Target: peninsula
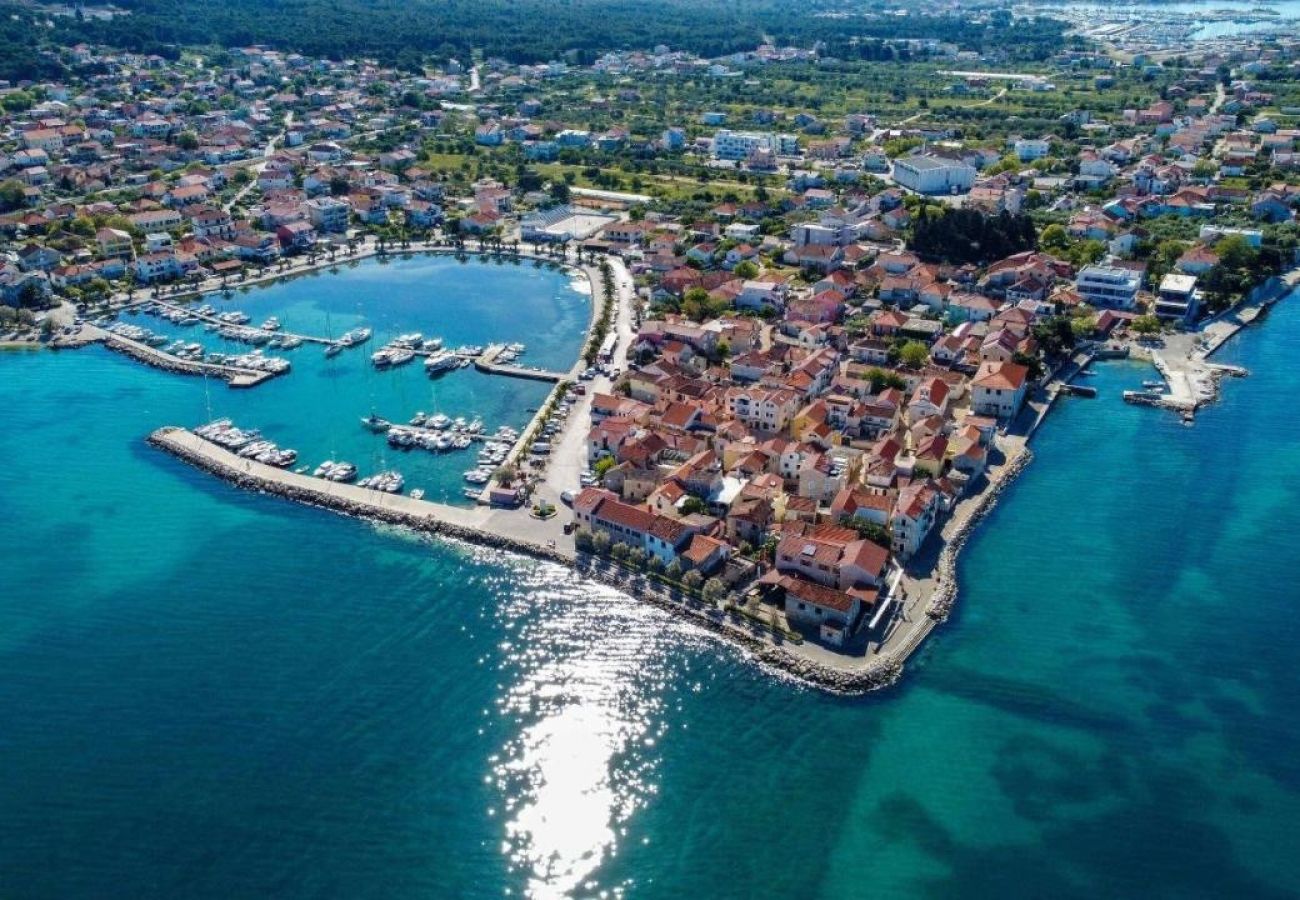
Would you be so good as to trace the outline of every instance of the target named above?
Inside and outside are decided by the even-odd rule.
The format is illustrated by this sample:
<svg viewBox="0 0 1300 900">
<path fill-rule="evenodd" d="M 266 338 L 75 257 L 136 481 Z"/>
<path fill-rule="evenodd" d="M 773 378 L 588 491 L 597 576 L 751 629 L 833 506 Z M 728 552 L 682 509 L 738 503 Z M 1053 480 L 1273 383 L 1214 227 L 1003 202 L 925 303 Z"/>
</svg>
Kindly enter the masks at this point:
<svg viewBox="0 0 1300 900">
<path fill-rule="evenodd" d="M 856 693 L 889 684 L 957 597 L 956 554 L 974 526 L 1031 458 L 1030 439 L 1061 396 L 1093 397 L 1089 367 L 1109 358 L 1150 361 L 1150 375 L 1122 399 L 1169 409 L 1189 423 L 1235 369 L 1210 359 L 1221 345 L 1296 285 L 1300 88 L 1288 34 L 1259 32 L 1177 55 L 1142 49 L 1143 32 L 1106 31 L 1035 18 L 989 15 L 975 38 L 924 11 L 935 38 L 901 37 L 868 43 L 762 43 L 726 56 L 678 48 L 612 48 L 551 63 L 502 58 L 339 61 L 266 45 L 150 56 L 102 43 L 77 42 L 55 72 L 0 89 L 5 131 L 0 141 L 0 334 L 5 346 L 105 346 L 149 366 L 254 390 L 295 377 L 294 354 L 367 353 L 373 368 L 455 378 L 458 367 L 550 392 L 530 414 L 492 434 L 473 422 L 364 420 L 394 450 L 440 454 L 484 445 L 460 501 L 435 502 L 393 469 L 374 473 L 277 447 L 250 430 L 238 444 L 214 440 L 210 422 L 152 422 L 142 429 L 154 446 L 236 485 L 343 513 L 558 560 L 683 616 L 749 649 L 762 662 L 833 691 Z M 421 334 L 395 334 L 361 352 L 373 329 L 309 334 L 217 306 L 266 282 L 360 262 L 446 254 L 468 263 L 565 268 L 592 300 L 579 359 L 549 368 L 528 363 L 522 343 L 450 348 Z M 893 83 L 877 85 L 886 58 Z"/>
</svg>

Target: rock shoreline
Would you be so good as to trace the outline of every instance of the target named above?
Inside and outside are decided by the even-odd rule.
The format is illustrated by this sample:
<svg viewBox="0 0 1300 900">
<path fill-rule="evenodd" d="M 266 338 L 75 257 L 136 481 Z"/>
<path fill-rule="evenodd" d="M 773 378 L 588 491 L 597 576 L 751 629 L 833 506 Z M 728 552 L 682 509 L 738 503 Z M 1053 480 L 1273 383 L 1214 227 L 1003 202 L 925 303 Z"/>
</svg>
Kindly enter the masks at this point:
<svg viewBox="0 0 1300 900">
<path fill-rule="evenodd" d="M 484 547 L 515 553 L 566 566 L 582 576 L 614 588 L 701 627 L 741 648 L 748 656 L 764 668 L 808 686 L 838 695 L 857 696 L 889 686 L 897 681 L 903 669 L 902 661 L 891 658 L 862 670 L 841 670 L 828 667 L 776 646 L 727 623 L 726 614 L 712 607 L 697 607 L 673 600 L 650 585 L 646 579 L 625 575 L 613 564 L 605 571 L 596 568 L 589 556 L 574 560 L 555 549 L 519 539 L 449 523 L 430 516 L 412 515 L 265 479 L 161 438 L 176 428 L 164 428 L 148 436 L 147 443 L 238 488 L 273 496 L 355 518 L 404 528 L 420 534 L 449 538 Z"/>
<path fill-rule="evenodd" d="M 940 552 L 936 568 L 938 587 L 925 614 L 937 623 L 946 622 L 955 604 L 959 590 L 957 575 L 957 563 L 960 552 L 977 526 L 994 508 L 1005 490 L 1011 486 L 1033 459 L 1033 452 L 1025 446 L 1009 464 L 996 483 L 988 487 L 969 516 L 964 520 Z"/>
<path fill-rule="evenodd" d="M 199 376 L 210 375 L 224 380 L 233 387 L 251 386 L 271 377 L 270 373 L 247 369 L 215 366 L 211 364 L 179 359 L 168 354 L 152 352 L 152 348 L 143 348 L 131 342 L 117 339 L 109 334 L 103 341 L 105 348 L 121 353 L 148 366 L 170 373 Z"/>
</svg>

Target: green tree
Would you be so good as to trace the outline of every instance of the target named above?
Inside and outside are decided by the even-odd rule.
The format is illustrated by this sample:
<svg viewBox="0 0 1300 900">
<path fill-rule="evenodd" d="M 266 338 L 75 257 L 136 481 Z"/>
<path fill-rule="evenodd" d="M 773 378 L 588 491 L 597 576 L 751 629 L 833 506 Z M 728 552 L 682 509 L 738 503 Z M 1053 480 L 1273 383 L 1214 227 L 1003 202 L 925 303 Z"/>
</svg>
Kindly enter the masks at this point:
<svg viewBox="0 0 1300 900">
<path fill-rule="evenodd" d="M 593 467 L 593 471 L 598 479 L 602 479 L 608 471 L 617 465 L 616 460 L 611 456 L 606 456 L 598 460 Z"/>
<path fill-rule="evenodd" d="M 703 596 L 706 601 L 713 605 L 717 605 L 725 596 L 727 591 L 726 584 L 720 579 L 716 577 L 712 577 L 703 583 Z"/>
<path fill-rule="evenodd" d="M 900 348 L 899 359 L 905 366 L 915 369 L 919 369 L 925 366 L 929 359 L 929 348 L 921 341 L 909 340 Z"/>
<path fill-rule="evenodd" d="M 698 497 L 694 496 L 688 496 L 682 503 L 680 508 L 683 515 L 688 515 L 705 512 L 707 507 L 704 501 Z"/>
<path fill-rule="evenodd" d="M 704 579 L 702 575 L 697 571 L 693 569 L 684 574 L 681 579 L 683 587 L 690 592 L 694 593 L 699 590 Z"/>
<path fill-rule="evenodd" d="M 21 208 L 25 202 L 25 187 L 21 182 L 15 179 L 8 179 L 0 184 L 0 212 L 7 212 Z"/>
<path fill-rule="evenodd" d="M 1134 318 L 1130 325 L 1131 330 L 1138 334 L 1145 335 L 1152 335 L 1158 333 L 1161 328 L 1160 320 L 1154 315 L 1147 314 Z"/>
<path fill-rule="evenodd" d="M 1058 254 L 1064 253 L 1070 246 L 1071 242 L 1064 226 L 1058 223 L 1052 223 L 1043 229 L 1039 239 L 1040 247 L 1045 251 Z"/>
<path fill-rule="evenodd" d="M 758 267 L 753 261 L 745 260 L 736 265 L 733 270 L 733 274 L 738 278 L 745 279 L 754 279 L 759 273 Z"/>
</svg>

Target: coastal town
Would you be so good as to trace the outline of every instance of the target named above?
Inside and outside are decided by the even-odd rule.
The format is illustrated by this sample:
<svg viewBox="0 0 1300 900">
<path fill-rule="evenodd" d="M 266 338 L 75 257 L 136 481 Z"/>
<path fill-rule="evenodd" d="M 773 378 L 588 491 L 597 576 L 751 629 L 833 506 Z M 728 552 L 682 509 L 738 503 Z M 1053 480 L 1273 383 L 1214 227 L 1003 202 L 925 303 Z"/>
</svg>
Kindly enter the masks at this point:
<svg viewBox="0 0 1300 900">
<path fill-rule="evenodd" d="M 400 479 L 362 485 L 272 446 L 254 459 L 204 436 L 204 423 L 155 423 L 154 444 L 235 483 L 353 514 L 560 559 L 744 643 L 775 665 L 846 690 L 886 684 L 955 601 L 957 549 L 1028 459 L 1031 436 L 1063 395 L 1090 396 L 1089 367 L 1112 357 L 1151 361 L 1151 379 L 1123 399 L 1168 409 L 1188 423 L 1236 370 L 1209 357 L 1292 286 L 1300 239 L 1300 72 L 1293 35 L 1260 32 L 1154 54 L 1142 29 L 1090 28 L 1033 62 L 933 38 L 888 41 L 890 84 L 857 85 L 874 63 L 836 58 L 823 47 L 764 45 L 714 58 L 662 46 L 605 51 L 592 60 L 520 64 L 489 55 L 401 69 L 368 59 L 327 59 L 261 46 L 146 54 L 80 43 L 60 51 L 63 78 L 0 82 L 0 340 L 6 348 L 103 346 L 178 374 L 217 374 L 239 388 L 293 375 L 288 360 L 158 343 L 124 318 L 140 310 L 296 353 L 345 352 L 371 336 L 278 335 L 279 323 L 226 320 L 201 304 L 258 283 L 377 258 L 443 254 L 570 270 L 590 290 L 591 316 L 580 357 L 564 372 L 529 365 L 520 344 L 445 349 L 414 337 L 364 351 L 385 368 L 421 356 L 431 377 L 459 367 L 550 384 L 546 403 L 500 431 L 465 505 L 436 504 L 402 492 Z M 467 447 L 488 437 L 465 425 L 445 439 Z M 384 430 L 419 441 L 429 428 L 383 422 Z"/>
</svg>

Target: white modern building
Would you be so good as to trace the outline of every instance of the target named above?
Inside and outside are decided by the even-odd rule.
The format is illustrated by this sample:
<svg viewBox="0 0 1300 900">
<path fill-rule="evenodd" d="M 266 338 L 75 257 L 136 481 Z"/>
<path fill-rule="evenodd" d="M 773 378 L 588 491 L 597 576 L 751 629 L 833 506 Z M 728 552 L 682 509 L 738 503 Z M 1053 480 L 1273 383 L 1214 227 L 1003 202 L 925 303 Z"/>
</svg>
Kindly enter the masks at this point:
<svg viewBox="0 0 1300 900">
<path fill-rule="evenodd" d="M 762 132 L 746 132 L 723 129 L 715 133 L 713 140 L 713 154 L 717 159 L 745 160 L 759 153 L 769 153 L 773 155 L 793 155 L 798 153 L 797 138 L 793 135 Z"/>
<path fill-rule="evenodd" d="M 960 161 L 930 156 L 912 156 L 895 160 L 893 167 L 893 180 L 904 188 L 924 194 L 963 193 L 969 191 L 976 177 L 976 168 Z"/>
<path fill-rule="evenodd" d="M 1080 270 L 1076 278 L 1075 290 L 1091 305 L 1115 308 L 1127 310 L 1133 308 L 1141 282 L 1139 273 L 1131 269 L 1114 266 L 1098 265 L 1089 265 Z"/>
<path fill-rule="evenodd" d="M 341 232 L 346 231 L 351 213 L 351 205 L 345 201 L 331 197 L 321 197 L 308 200 L 304 205 L 307 211 L 310 224 L 319 232 Z"/>
<path fill-rule="evenodd" d="M 564 205 L 531 213 L 520 219 L 521 240 L 528 242 L 566 242 L 590 238 L 602 229 L 617 221 L 617 217 L 581 207 Z"/>
<path fill-rule="evenodd" d="M 1200 293 L 1196 288 L 1197 279 L 1194 275 L 1171 273 L 1165 275 L 1160 284 L 1155 307 L 1155 314 L 1163 320 L 1179 322 L 1186 325 L 1192 324 L 1199 315 Z"/>
<path fill-rule="evenodd" d="M 1021 139 L 1014 142 L 1013 149 L 1020 161 L 1025 162 L 1036 160 L 1046 157 L 1050 151 L 1050 143 L 1044 139 Z"/>
</svg>

